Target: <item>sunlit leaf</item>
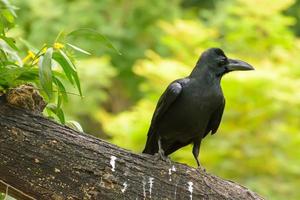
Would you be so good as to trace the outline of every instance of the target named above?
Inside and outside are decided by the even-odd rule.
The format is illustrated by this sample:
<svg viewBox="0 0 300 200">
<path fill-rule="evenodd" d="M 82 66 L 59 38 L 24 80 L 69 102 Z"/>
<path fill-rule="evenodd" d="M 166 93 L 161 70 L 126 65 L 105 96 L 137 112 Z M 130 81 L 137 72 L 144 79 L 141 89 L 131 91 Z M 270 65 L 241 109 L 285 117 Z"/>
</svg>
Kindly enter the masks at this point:
<svg viewBox="0 0 300 200">
<path fill-rule="evenodd" d="M 13 23 L 14 21 L 14 17 L 12 13 L 8 10 L 4 10 L 3 9 L 2 14 L 9 23 Z"/>
</svg>

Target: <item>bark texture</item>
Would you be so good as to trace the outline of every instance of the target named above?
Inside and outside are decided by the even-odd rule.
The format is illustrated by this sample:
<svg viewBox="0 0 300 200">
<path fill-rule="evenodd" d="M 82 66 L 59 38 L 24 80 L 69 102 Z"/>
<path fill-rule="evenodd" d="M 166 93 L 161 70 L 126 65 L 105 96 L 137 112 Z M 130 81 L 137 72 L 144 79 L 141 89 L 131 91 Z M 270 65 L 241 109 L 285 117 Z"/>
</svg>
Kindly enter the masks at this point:
<svg viewBox="0 0 300 200">
<path fill-rule="evenodd" d="M 169 163 L 154 160 L 153 156 L 133 153 L 86 134 L 77 132 L 65 126 L 60 125 L 33 112 L 10 106 L 1 99 L 0 104 L 0 188 L 4 193 L 7 188 L 4 184 L 9 184 L 15 188 L 8 187 L 10 194 L 22 199 L 82 199 L 166 199 L 213 199 L 217 200 L 228 199 L 236 200 L 243 199 L 264 199 L 246 188 L 238 184 L 190 167 L 179 163 Z"/>
</svg>

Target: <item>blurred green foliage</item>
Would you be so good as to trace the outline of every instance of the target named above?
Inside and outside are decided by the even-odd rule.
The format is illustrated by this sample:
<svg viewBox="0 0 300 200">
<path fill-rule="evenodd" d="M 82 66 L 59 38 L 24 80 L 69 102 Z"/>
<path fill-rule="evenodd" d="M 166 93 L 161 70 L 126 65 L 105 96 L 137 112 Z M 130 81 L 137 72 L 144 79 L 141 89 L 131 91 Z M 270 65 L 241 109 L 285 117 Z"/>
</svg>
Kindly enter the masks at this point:
<svg viewBox="0 0 300 200">
<path fill-rule="evenodd" d="M 171 81 L 188 75 L 202 51 L 209 47 L 216 46 L 223 48 L 228 56 L 245 60 L 255 66 L 256 72 L 238 72 L 227 75 L 223 78 L 222 84 L 226 100 L 226 108 L 220 128 L 215 136 L 209 136 L 204 140 L 200 155 L 202 163 L 208 171 L 225 178 L 234 180 L 249 187 L 269 199 L 300 199 L 300 147 L 300 92 L 300 60 L 298 55 L 300 51 L 299 29 L 299 1 L 285 0 L 239 0 L 209 1 L 176 0 L 168 1 L 156 0 L 152 1 L 98 0 L 55 0 L 51 1 L 15 0 L 15 4 L 21 9 L 17 11 L 19 28 L 9 34 L 17 37 L 21 37 L 35 46 L 41 45 L 45 42 L 51 41 L 61 29 L 70 30 L 77 28 L 93 28 L 108 36 L 113 43 L 121 51 L 121 56 L 96 42 L 88 42 L 80 38 L 74 38 L 76 43 L 99 57 L 87 58 L 79 55 L 78 70 L 81 77 L 84 98 L 82 100 L 76 96 L 71 97 L 66 107 L 68 116 L 81 122 L 85 131 L 101 137 L 107 138 L 115 144 L 140 153 L 145 143 L 147 130 L 158 98 Z M 189 146 L 171 155 L 174 160 L 196 166 Z"/>
</svg>

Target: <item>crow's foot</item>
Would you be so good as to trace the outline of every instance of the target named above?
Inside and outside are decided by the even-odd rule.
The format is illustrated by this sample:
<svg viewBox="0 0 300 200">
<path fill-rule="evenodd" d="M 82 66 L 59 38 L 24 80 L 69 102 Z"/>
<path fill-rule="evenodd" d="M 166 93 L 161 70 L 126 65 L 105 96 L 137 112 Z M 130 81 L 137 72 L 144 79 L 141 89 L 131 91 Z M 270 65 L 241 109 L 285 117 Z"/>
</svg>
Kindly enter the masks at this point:
<svg viewBox="0 0 300 200">
<path fill-rule="evenodd" d="M 206 172 L 206 170 L 203 166 L 202 168 L 202 165 L 199 165 L 197 168 L 198 171 Z"/>
<path fill-rule="evenodd" d="M 156 161 L 161 160 L 167 162 L 169 164 L 171 164 L 171 162 L 170 158 L 166 156 L 162 153 L 159 152 L 154 155 L 155 157 L 155 159 Z"/>
</svg>

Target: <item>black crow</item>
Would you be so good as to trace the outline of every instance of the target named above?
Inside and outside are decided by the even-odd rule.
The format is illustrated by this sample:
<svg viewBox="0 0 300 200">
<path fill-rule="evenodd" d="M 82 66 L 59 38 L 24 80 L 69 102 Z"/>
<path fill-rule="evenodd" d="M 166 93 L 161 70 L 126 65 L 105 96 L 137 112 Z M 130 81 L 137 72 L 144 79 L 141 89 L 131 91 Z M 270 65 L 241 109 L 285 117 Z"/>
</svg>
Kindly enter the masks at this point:
<svg viewBox="0 0 300 200">
<path fill-rule="evenodd" d="M 254 68 L 246 62 L 227 58 L 222 50 L 218 48 L 210 48 L 201 55 L 195 67 L 189 76 L 185 78 L 173 81 L 167 88 L 158 101 L 151 123 L 148 133 L 147 141 L 143 153 L 152 154 L 158 153 L 161 158 L 167 160 L 167 156 L 180 148 L 192 143 L 193 145 L 193 154 L 198 166 L 200 166 L 198 158 L 200 148 L 201 140 L 210 133 L 215 134 L 219 126 L 222 116 L 225 104 L 225 100 L 220 83 L 223 75 L 229 72 L 239 70 L 253 70 Z"/>
</svg>

